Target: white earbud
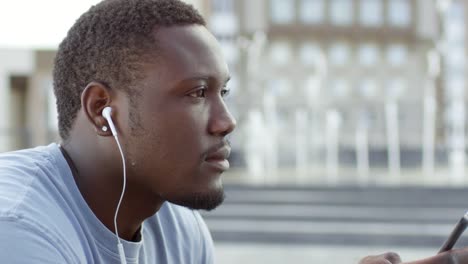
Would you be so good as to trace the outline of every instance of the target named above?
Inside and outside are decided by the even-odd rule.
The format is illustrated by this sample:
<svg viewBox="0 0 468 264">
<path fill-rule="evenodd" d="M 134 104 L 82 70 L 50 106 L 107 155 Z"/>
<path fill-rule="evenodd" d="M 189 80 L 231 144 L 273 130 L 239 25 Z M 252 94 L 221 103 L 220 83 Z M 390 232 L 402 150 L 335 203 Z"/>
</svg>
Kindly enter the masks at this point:
<svg viewBox="0 0 468 264">
<path fill-rule="evenodd" d="M 102 112 L 102 116 L 108 121 L 109 125 L 110 128 L 113 135 L 113 136 L 117 136 L 117 131 L 111 117 L 112 108 L 110 107 L 105 107 Z"/>
<path fill-rule="evenodd" d="M 111 117 L 112 109 L 111 107 L 105 107 L 102 112 L 102 116 L 107 120 L 112 133 L 115 139 L 121 155 L 123 170 L 123 184 L 121 193 L 120 198 L 117 205 L 114 217 L 114 223 L 115 231 L 117 238 L 117 245 L 120 258 L 121 264 L 126 264 L 125 252 L 119 236 L 117 224 L 117 218 L 118 214 L 124 195 L 126 187 L 126 166 L 125 157 L 117 135 L 117 131 Z M 107 130 L 107 126 L 103 126 L 103 131 Z"/>
</svg>

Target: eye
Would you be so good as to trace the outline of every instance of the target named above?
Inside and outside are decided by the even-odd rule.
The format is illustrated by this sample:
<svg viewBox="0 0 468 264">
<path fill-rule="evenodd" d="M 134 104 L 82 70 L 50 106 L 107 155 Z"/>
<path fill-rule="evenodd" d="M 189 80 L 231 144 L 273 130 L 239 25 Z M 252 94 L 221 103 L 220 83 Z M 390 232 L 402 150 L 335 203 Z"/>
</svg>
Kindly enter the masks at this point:
<svg viewBox="0 0 468 264">
<path fill-rule="evenodd" d="M 205 96 L 206 91 L 206 87 L 202 86 L 204 87 L 199 87 L 201 88 L 188 94 L 188 96 L 195 98 L 204 98 Z"/>
<path fill-rule="evenodd" d="M 222 90 L 221 91 L 221 95 L 223 98 L 228 96 L 230 93 L 230 89 L 224 89 Z"/>
</svg>

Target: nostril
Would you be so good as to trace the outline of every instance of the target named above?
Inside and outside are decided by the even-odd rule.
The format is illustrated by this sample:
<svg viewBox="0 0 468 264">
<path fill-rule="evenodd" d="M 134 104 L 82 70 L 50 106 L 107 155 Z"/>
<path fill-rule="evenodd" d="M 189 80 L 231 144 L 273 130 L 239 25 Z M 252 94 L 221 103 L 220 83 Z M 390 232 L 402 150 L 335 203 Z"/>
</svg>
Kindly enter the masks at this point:
<svg viewBox="0 0 468 264">
<path fill-rule="evenodd" d="M 234 119 L 229 115 L 226 117 L 222 118 L 212 119 L 209 125 L 208 129 L 210 134 L 223 136 L 223 137 L 229 134 L 235 129 L 236 125 L 236 123 Z"/>
<path fill-rule="evenodd" d="M 225 133 L 224 137 L 225 136 L 231 133 L 232 132 L 233 132 L 237 125 L 236 120 L 233 118 L 232 118 L 228 125 L 228 127 L 225 132 Z"/>
</svg>

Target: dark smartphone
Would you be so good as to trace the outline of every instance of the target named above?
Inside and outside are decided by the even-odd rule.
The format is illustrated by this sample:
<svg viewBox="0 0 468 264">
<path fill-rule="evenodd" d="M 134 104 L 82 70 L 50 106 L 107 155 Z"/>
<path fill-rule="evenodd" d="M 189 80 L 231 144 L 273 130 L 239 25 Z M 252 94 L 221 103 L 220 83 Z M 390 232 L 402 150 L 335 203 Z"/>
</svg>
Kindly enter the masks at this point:
<svg viewBox="0 0 468 264">
<path fill-rule="evenodd" d="M 458 222 L 455 226 L 453 230 L 446 241 L 440 249 L 438 253 L 441 253 L 452 249 L 455 244 L 459 238 L 465 230 L 468 225 L 468 211 Z"/>
</svg>

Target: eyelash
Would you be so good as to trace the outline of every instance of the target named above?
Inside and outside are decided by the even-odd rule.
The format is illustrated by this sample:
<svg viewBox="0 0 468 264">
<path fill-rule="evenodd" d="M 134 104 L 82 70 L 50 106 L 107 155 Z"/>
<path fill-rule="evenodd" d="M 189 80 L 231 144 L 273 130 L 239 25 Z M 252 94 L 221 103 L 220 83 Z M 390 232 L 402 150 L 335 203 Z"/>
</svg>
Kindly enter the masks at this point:
<svg viewBox="0 0 468 264">
<path fill-rule="evenodd" d="M 230 90 L 228 89 L 225 89 L 221 90 L 221 96 L 224 98 L 228 97 L 230 93 Z"/>
<path fill-rule="evenodd" d="M 190 93 L 189 96 L 196 98 L 205 97 L 206 90 L 208 89 L 204 88 L 201 88 L 203 89 L 199 89 Z"/>
<path fill-rule="evenodd" d="M 202 98 L 206 97 L 207 87 L 203 86 L 203 88 L 201 88 L 188 94 L 190 97 L 197 98 Z M 222 89 L 220 93 L 223 98 L 227 97 L 230 93 L 230 90 L 228 89 Z"/>
</svg>

